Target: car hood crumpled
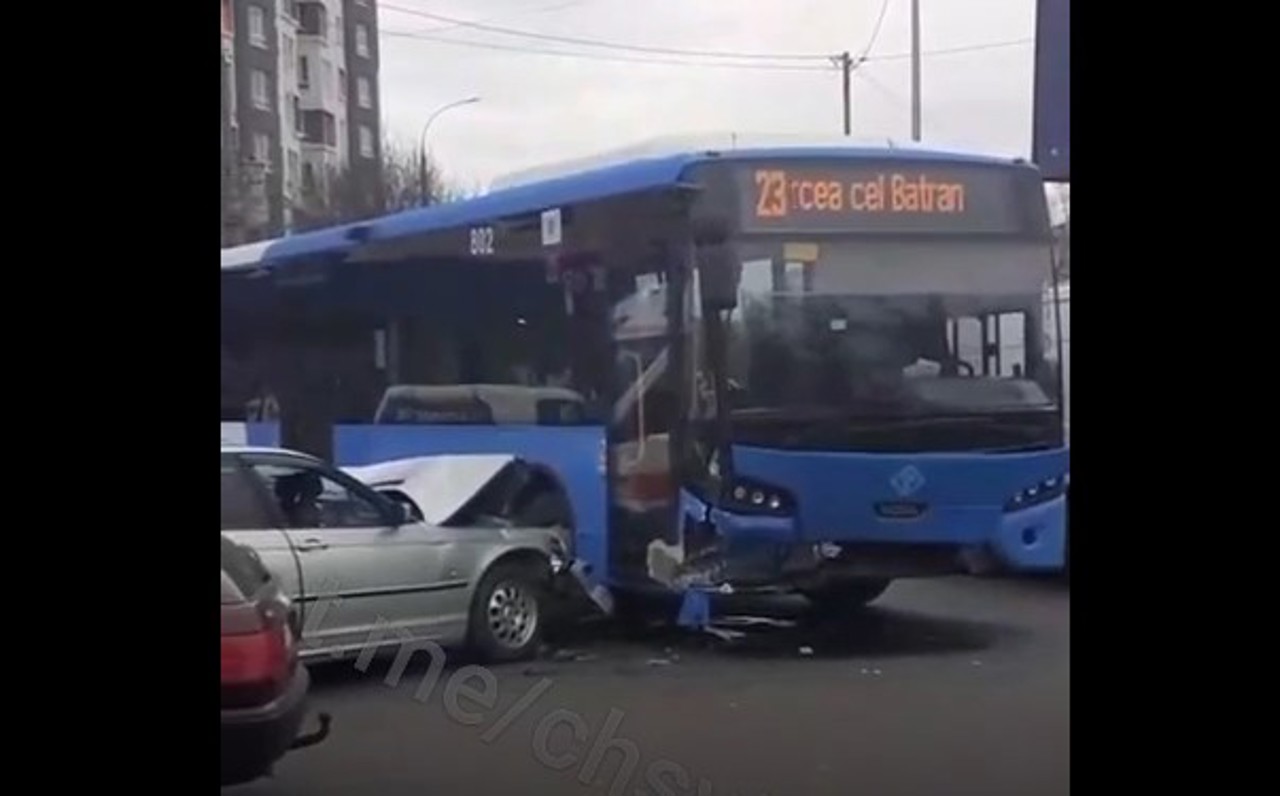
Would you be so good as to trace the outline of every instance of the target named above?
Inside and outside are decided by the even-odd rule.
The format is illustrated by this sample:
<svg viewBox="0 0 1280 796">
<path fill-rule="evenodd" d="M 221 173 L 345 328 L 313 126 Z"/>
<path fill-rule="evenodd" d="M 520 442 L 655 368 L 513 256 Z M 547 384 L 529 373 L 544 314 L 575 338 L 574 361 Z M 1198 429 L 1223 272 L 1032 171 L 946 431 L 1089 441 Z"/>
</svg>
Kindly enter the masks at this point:
<svg viewBox="0 0 1280 796">
<path fill-rule="evenodd" d="M 345 472 L 376 489 L 399 491 L 415 503 L 421 512 L 425 522 L 435 525 L 443 525 L 453 518 L 468 502 L 517 458 L 506 454 L 455 454 L 408 458 L 361 466 L 344 468 Z"/>
</svg>

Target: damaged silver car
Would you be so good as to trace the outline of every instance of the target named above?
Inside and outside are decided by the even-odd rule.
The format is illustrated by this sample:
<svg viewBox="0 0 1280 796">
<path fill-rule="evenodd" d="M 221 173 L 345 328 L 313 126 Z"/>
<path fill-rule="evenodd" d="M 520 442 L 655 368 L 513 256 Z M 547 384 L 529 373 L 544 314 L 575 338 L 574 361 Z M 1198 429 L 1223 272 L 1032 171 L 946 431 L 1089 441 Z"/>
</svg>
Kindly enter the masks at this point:
<svg viewBox="0 0 1280 796">
<path fill-rule="evenodd" d="M 434 642 L 444 646 L 467 645 L 493 661 L 524 659 L 536 653 L 546 624 L 550 592 L 568 557 L 561 532 L 555 527 L 553 506 L 521 503 L 522 463 L 510 456 L 437 456 L 343 471 L 304 453 L 272 448 L 222 446 L 222 531 L 225 536 L 256 551 L 303 613 L 299 653 L 304 660 L 356 654 L 372 643 Z"/>
</svg>

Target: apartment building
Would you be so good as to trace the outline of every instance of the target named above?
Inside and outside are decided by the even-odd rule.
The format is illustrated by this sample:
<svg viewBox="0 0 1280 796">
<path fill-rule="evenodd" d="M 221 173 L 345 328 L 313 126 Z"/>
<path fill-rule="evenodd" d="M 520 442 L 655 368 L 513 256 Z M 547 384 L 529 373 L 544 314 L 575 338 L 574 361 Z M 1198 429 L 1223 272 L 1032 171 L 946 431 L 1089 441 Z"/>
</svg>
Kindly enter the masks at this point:
<svg viewBox="0 0 1280 796">
<path fill-rule="evenodd" d="M 308 217 L 321 217 L 337 200 L 334 193 L 357 191 L 372 203 L 380 189 L 381 160 L 378 90 L 377 14 L 375 0 L 221 0 L 223 33 L 223 133 L 224 239 L 237 242 L 287 233 Z"/>
</svg>

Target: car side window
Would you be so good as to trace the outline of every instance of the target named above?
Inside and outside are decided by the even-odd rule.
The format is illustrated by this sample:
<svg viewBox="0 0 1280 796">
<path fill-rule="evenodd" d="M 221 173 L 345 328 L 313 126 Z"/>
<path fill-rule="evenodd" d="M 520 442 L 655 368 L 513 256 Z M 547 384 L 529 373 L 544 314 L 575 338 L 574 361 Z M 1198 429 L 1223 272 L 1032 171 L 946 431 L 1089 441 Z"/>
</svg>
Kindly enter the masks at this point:
<svg viewBox="0 0 1280 796">
<path fill-rule="evenodd" d="M 276 530 L 276 524 L 260 491 L 249 475 L 232 460 L 224 459 L 221 468 L 221 530 L 226 531 L 265 530 Z"/>
<path fill-rule="evenodd" d="M 367 496 L 350 489 L 314 466 L 273 463 L 252 463 L 252 468 L 265 482 L 271 494 L 276 500 L 289 528 L 319 528 L 342 529 L 381 527 L 388 523 L 381 506 Z"/>
</svg>

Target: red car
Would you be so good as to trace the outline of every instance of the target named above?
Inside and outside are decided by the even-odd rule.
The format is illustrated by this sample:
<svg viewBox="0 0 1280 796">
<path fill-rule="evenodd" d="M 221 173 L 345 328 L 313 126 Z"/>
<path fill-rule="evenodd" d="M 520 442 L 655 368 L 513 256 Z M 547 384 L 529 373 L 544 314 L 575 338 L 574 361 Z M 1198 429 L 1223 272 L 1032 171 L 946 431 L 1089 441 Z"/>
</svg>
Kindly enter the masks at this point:
<svg viewBox="0 0 1280 796">
<path fill-rule="evenodd" d="M 329 717 L 321 713 L 319 731 L 306 736 L 297 735 L 307 711 L 308 674 L 297 659 L 295 613 L 256 554 L 222 536 L 221 657 L 221 785 L 226 786 L 247 782 L 269 774 L 274 764 L 290 750 L 317 744 L 328 735 Z"/>
</svg>

